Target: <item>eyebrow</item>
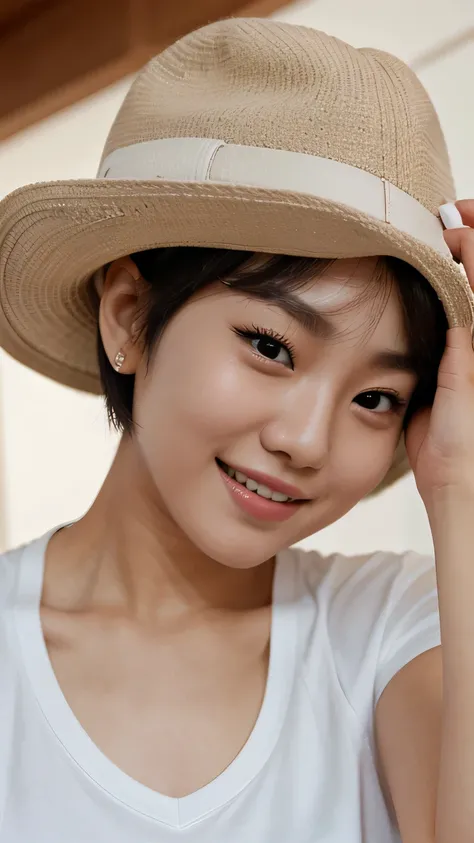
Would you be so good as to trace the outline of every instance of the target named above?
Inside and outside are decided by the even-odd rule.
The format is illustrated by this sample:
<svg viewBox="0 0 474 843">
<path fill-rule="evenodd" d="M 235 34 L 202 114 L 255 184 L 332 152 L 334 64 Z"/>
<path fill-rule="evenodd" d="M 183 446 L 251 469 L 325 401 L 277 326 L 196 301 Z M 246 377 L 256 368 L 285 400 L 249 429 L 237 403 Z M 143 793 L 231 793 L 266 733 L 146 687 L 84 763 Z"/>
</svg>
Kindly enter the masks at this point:
<svg viewBox="0 0 474 843">
<path fill-rule="evenodd" d="M 271 297 L 262 300 L 270 302 L 285 312 L 310 333 L 319 338 L 332 338 L 337 332 L 336 326 L 331 320 L 288 290 L 283 293 L 278 293 L 275 298 Z M 412 374 L 417 374 L 417 366 L 413 355 L 407 352 L 396 351 L 391 349 L 382 349 L 371 355 L 370 362 L 373 368 L 383 371 L 400 371 Z M 257 299 L 261 297 L 256 294 Z"/>
</svg>

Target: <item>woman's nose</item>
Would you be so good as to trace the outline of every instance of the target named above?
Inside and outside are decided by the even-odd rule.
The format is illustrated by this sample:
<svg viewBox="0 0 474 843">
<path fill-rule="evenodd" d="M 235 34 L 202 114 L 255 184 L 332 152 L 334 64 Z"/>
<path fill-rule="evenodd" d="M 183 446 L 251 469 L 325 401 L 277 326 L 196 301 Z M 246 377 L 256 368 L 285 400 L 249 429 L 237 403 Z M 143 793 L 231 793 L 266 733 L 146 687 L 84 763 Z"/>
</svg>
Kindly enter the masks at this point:
<svg viewBox="0 0 474 843">
<path fill-rule="evenodd" d="M 331 439 L 331 433 L 334 423 L 333 403 L 320 394 L 316 400 L 297 400 L 288 405 L 263 428 L 260 435 L 262 445 L 269 452 L 284 454 L 296 468 L 307 468 L 320 469 L 327 460 Z"/>
</svg>

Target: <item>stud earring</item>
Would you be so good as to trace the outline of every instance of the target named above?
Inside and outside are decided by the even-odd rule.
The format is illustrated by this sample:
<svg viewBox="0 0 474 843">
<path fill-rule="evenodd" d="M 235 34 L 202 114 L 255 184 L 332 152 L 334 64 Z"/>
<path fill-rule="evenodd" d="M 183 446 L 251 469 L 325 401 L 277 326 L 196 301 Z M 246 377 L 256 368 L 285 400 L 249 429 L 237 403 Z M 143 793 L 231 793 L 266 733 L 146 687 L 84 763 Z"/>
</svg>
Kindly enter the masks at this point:
<svg viewBox="0 0 474 843">
<path fill-rule="evenodd" d="M 122 366 L 125 359 L 125 355 L 120 351 L 116 354 L 114 361 L 114 367 L 117 372 L 119 372 Z"/>
</svg>

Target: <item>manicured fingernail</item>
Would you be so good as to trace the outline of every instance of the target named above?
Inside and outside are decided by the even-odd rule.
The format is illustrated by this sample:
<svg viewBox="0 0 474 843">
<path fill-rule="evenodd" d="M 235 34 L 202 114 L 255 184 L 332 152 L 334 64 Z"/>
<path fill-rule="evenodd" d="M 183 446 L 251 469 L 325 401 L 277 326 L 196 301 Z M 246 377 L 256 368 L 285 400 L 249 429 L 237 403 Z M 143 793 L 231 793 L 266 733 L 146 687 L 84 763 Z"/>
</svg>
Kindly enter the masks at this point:
<svg viewBox="0 0 474 843">
<path fill-rule="evenodd" d="M 451 229 L 465 227 L 463 224 L 461 215 L 454 203 L 447 203 L 439 206 L 439 213 L 442 221 L 446 229 Z"/>
</svg>

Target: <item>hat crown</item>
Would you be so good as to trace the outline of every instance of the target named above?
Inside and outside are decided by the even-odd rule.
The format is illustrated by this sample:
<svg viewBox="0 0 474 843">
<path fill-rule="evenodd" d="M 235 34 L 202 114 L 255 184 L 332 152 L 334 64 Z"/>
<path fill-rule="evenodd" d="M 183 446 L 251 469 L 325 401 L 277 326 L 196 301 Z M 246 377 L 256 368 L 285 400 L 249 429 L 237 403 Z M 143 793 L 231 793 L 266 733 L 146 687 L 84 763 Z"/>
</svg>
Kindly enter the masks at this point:
<svg viewBox="0 0 474 843">
<path fill-rule="evenodd" d="M 182 137 L 214 138 L 228 143 L 301 152 L 346 163 L 388 180 L 436 214 L 439 205 L 456 198 L 447 148 L 435 108 L 417 76 L 404 62 L 389 53 L 367 48 L 359 49 L 317 30 L 270 20 L 249 18 L 219 21 L 189 34 L 152 59 L 134 81 L 110 130 L 102 160 L 116 149 L 159 138 Z"/>
</svg>

